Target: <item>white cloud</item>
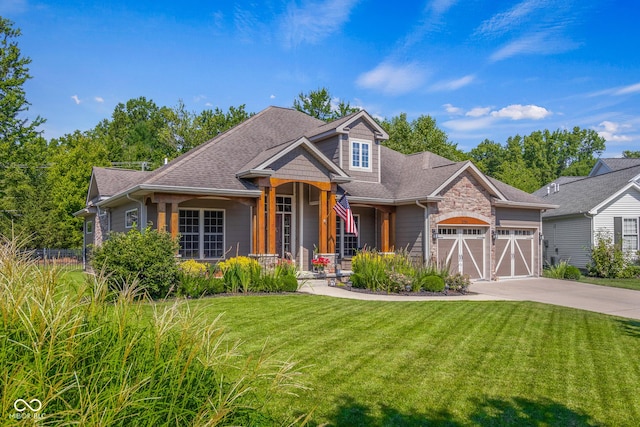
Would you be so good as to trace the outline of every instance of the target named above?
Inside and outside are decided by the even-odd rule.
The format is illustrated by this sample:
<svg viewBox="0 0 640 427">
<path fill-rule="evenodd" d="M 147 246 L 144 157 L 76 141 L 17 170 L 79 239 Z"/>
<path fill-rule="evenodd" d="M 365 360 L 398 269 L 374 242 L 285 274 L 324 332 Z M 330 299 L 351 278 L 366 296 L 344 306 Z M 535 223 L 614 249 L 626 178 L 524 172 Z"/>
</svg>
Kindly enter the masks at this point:
<svg viewBox="0 0 640 427">
<path fill-rule="evenodd" d="M 458 107 L 456 107 L 451 104 L 444 104 L 443 106 L 448 113 L 452 114 L 459 115 L 463 114 L 463 109 Z"/>
<path fill-rule="evenodd" d="M 275 99 L 276 97 L 273 93 L 271 96 L 270 94 L 270 99 Z"/>
<path fill-rule="evenodd" d="M 491 107 L 474 107 L 465 114 L 466 116 L 471 117 L 480 117 L 488 115 L 491 111 Z"/>
<path fill-rule="evenodd" d="M 497 62 L 515 56 L 523 54 L 554 54 L 566 52 L 576 48 L 580 45 L 572 41 L 568 40 L 561 35 L 559 31 L 552 30 L 550 31 L 541 31 L 526 35 L 508 43 L 493 53 L 490 57 L 490 62 Z"/>
<path fill-rule="evenodd" d="M 94 101 L 100 103 L 104 103 L 104 99 L 102 97 L 98 96 L 96 96 L 95 98 L 94 96 Z"/>
<path fill-rule="evenodd" d="M 288 6 L 280 27 L 285 47 L 289 48 L 304 43 L 315 44 L 332 34 L 338 31 L 348 21 L 351 11 L 357 4 L 359 0 L 326 0 L 324 1 L 305 1 L 300 7 L 295 1 L 291 1 Z"/>
<path fill-rule="evenodd" d="M 447 12 L 459 0 L 433 0 L 427 5 L 427 9 L 430 9 L 433 13 L 433 14 L 438 16 L 443 14 Z"/>
<path fill-rule="evenodd" d="M 77 105 L 78 105 L 82 102 L 77 95 L 74 95 L 69 98 L 73 99 L 76 104 Z"/>
<path fill-rule="evenodd" d="M 621 88 L 614 92 L 615 95 L 624 95 L 629 94 L 636 93 L 640 92 L 640 83 L 636 83 L 636 84 L 631 85 Z"/>
<path fill-rule="evenodd" d="M 629 130 L 633 127 L 628 124 L 622 124 L 614 122 L 608 121 L 603 121 L 597 126 L 601 129 L 596 129 L 599 136 L 603 137 L 606 141 L 615 142 L 627 142 L 633 140 L 630 136 L 620 133 L 624 130 Z"/>
<path fill-rule="evenodd" d="M 519 3 L 509 10 L 495 15 L 491 18 L 484 21 L 476 31 L 477 34 L 488 36 L 499 35 L 520 27 L 527 19 L 531 19 L 530 15 L 537 9 L 543 8 L 547 5 L 548 1 L 544 0 L 526 0 Z"/>
<path fill-rule="evenodd" d="M 504 118 L 508 118 L 512 120 L 521 120 L 525 119 L 540 120 L 552 114 L 550 111 L 543 107 L 531 105 L 512 104 L 497 111 L 493 111 L 489 114 L 493 117 Z"/>
<path fill-rule="evenodd" d="M 469 118 L 456 119 L 443 122 L 443 126 L 459 132 L 464 132 L 473 131 L 481 129 L 486 129 L 492 126 L 492 124 L 497 120 L 493 117 L 489 116 L 477 118 L 467 119 Z"/>
<path fill-rule="evenodd" d="M 435 91 L 453 91 L 459 89 L 468 85 L 472 83 L 475 79 L 475 75 L 468 75 L 457 79 L 439 82 L 433 85 L 431 89 Z"/>
<path fill-rule="evenodd" d="M 396 65 L 384 62 L 373 69 L 360 75 L 356 80 L 356 84 L 361 87 L 377 90 L 390 95 L 398 95 L 406 93 L 416 89 L 422 85 L 426 77 L 426 70 L 416 63 L 412 63 L 401 65 Z"/>
</svg>

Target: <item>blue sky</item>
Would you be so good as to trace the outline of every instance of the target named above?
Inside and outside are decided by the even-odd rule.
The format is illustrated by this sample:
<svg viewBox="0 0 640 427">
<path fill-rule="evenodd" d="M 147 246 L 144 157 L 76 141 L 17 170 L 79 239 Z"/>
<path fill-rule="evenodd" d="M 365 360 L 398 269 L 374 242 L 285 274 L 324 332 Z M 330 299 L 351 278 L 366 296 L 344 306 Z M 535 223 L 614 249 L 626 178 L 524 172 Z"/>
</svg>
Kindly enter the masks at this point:
<svg viewBox="0 0 640 427">
<path fill-rule="evenodd" d="M 28 115 L 45 117 L 44 134 L 47 139 L 90 128 L 111 115 L 116 104 L 142 95 L 161 106 L 176 106 L 181 99 L 191 111 L 245 104 L 248 111 L 257 112 L 270 105 L 290 107 L 298 94 L 325 86 L 334 95 L 379 117 L 391 117 L 404 112 L 412 119 L 427 113 L 466 152 L 486 138 L 503 144 L 508 136 L 528 134 L 535 130 L 579 127 L 597 130 L 607 141 L 606 157 L 619 156 L 624 149 L 640 150 L 640 4 L 621 0 L 525 0 L 521 1 L 441 0 L 394 2 L 365 0 L 183 1 L 146 0 L 76 1 L 0 0 L 0 15 L 12 20 L 23 34 L 18 40 L 22 53 L 33 60 L 30 68 L 33 78 L 25 86 L 31 106 Z"/>
</svg>

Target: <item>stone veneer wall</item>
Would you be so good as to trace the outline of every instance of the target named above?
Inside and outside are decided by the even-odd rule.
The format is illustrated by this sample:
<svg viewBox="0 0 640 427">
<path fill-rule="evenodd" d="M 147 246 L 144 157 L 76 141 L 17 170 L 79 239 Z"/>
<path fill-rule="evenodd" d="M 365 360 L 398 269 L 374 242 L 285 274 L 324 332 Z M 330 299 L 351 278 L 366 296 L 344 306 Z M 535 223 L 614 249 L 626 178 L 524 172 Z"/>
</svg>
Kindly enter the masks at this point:
<svg viewBox="0 0 640 427">
<path fill-rule="evenodd" d="M 491 195 L 478 181 L 470 172 L 464 172 L 453 180 L 450 184 L 441 191 L 440 195 L 444 197 L 444 201 L 438 202 L 436 208 L 430 207 L 429 211 L 431 228 L 437 228 L 437 224 L 441 221 L 449 218 L 462 216 L 473 217 L 488 222 L 491 230 L 495 229 L 495 209 L 491 204 Z M 495 245 L 489 239 L 490 245 L 490 263 L 489 270 L 490 278 L 495 278 Z M 430 259 L 437 259 L 437 244 L 430 244 Z M 486 233 L 490 233 L 489 229 Z"/>
</svg>

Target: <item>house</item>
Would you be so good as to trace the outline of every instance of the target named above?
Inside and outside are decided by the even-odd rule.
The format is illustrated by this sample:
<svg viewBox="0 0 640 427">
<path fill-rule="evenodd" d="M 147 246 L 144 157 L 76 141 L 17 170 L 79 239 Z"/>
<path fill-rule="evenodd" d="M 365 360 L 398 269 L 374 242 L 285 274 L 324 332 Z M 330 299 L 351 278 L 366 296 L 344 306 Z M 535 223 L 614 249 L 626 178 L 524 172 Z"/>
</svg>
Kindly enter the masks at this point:
<svg viewBox="0 0 640 427">
<path fill-rule="evenodd" d="M 639 249 L 640 205 L 640 159 L 624 159 L 599 159 L 587 177 L 563 177 L 532 193 L 548 203 L 559 205 L 557 209 L 543 213 L 544 257 L 546 263 L 553 264 L 565 259 L 571 264 L 584 269 L 590 260 L 590 252 L 600 233 L 608 234 L 627 254 L 632 255 Z"/>
<path fill-rule="evenodd" d="M 236 255 L 250 255 L 266 263 L 285 256 L 290 256 L 301 270 L 309 270 L 315 253 L 325 256 L 347 271 L 350 267 L 350 259 L 359 248 L 370 247 L 384 252 L 404 249 L 416 260 L 437 260 L 451 263 L 451 268 L 477 279 L 540 275 L 542 262 L 540 248 L 541 214 L 554 205 L 484 175 L 470 162 L 454 162 L 429 152 L 407 155 L 389 149 L 381 144 L 389 136 L 367 112 L 360 111 L 327 124 L 293 109 L 270 107 L 154 171 L 143 172 L 108 168 L 94 168 L 88 192 L 86 208 L 76 213 L 85 219 L 85 246 L 100 245 L 112 230 L 122 232 L 146 224 L 180 237 L 180 257 L 213 261 Z M 342 219 L 331 209 L 343 194 L 347 195 L 358 231 L 357 235 L 346 233 Z"/>
</svg>

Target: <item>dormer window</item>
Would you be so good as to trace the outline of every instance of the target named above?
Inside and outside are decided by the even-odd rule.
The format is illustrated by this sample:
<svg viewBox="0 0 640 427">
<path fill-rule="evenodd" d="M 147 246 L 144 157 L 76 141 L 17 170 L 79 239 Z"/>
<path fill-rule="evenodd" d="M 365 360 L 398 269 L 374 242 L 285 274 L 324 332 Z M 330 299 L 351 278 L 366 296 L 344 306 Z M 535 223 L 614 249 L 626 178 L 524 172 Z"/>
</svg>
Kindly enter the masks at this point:
<svg viewBox="0 0 640 427">
<path fill-rule="evenodd" d="M 351 141 L 350 160 L 350 170 L 362 170 L 371 171 L 371 141 L 364 141 L 354 140 Z"/>
</svg>

